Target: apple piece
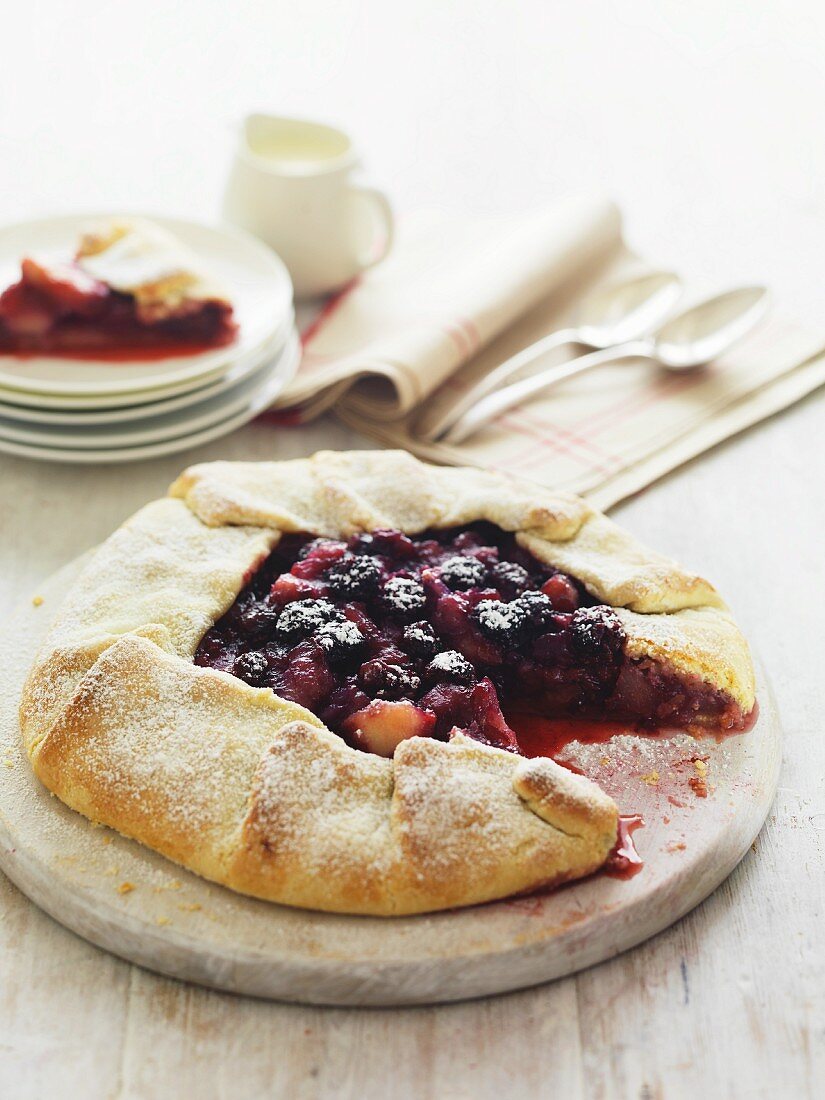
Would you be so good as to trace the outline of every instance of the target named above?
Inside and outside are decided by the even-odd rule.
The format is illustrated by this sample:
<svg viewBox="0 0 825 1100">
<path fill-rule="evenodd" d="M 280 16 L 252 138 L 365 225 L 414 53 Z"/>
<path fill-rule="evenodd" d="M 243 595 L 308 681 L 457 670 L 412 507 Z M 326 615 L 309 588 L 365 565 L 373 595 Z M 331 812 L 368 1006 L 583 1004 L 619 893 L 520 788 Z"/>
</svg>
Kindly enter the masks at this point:
<svg viewBox="0 0 825 1100">
<path fill-rule="evenodd" d="M 287 698 L 311 710 L 316 707 L 327 697 L 334 687 L 334 679 L 321 649 L 314 641 L 308 640 L 301 643 L 291 652 L 288 663 L 283 672 L 284 693 Z"/>
<path fill-rule="evenodd" d="M 542 585 L 541 590 L 551 600 L 554 610 L 561 612 L 570 612 L 576 610 L 579 604 L 578 592 L 570 579 L 563 574 L 557 573 L 552 576 Z"/>
<path fill-rule="evenodd" d="M 298 600 L 310 598 L 319 598 L 326 595 L 327 590 L 326 586 L 303 578 L 297 577 L 290 573 L 284 573 L 279 576 L 272 586 L 270 594 L 273 602 L 279 606 Z"/>
<path fill-rule="evenodd" d="M 64 312 L 85 316 L 94 316 L 102 307 L 110 295 L 108 288 L 73 264 L 48 262 L 30 257 L 22 259 L 21 267 L 23 284 L 33 287 Z"/>
<path fill-rule="evenodd" d="M 52 328 L 57 318 L 55 310 L 39 293 L 20 281 L 7 288 L 0 296 L 0 325 L 15 335 L 21 337 L 41 337 Z"/>
<path fill-rule="evenodd" d="M 346 549 L 345 543 L 332 540 L 318 539 L 313 547 L 305 558 L 297 561 L 292 565 L 291 574 L 297 577 L 313 580 L 321 577 L 328 568 L 341 560 L 344 556 Z"/>
<path fill-rule="evenodd" d="M 359 749 L 390 758 L 401 741 L 414 736 L 427 737 L 432 736 L 436 721 L 435 715 L 406 700 L 397 701 L 375 700 L 366 707 L 350 716 L 343 724 L 343 728 L 353 739 Z"/>
<path fill-rule="evenodd" d="M 484 678 L 474 687 L 471 697 L 471 703 L 473 710 L 473 727 L 478 731 L 477 738 L 488 744 L 499 748 L 517 752 L 518 748 L 516 737 L 503 715 L 495 686 L 489 678 Z"/>
</svg>

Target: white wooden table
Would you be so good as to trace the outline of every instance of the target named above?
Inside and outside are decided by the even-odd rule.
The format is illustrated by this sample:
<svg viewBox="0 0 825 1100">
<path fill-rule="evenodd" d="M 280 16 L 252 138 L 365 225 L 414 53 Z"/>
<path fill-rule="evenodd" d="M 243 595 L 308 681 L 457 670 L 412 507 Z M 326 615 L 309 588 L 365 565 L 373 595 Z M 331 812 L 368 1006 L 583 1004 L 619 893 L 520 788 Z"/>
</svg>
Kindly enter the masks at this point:
<svg viewBox="0 0 825 1100">
<path fill-rule="evenodd" d="M 45 3 L 0 45 L 4 86 L 14 91 L 0 103 L 0 216 L 4 221 L 54 210 L 132 207 L 212 217 L 216 207 L 234 120 L 254 105 L 350 122 L 401 207 L 429 203 L 486 212 L 524 206 L 582 186 L 606 190 L 624 204 L 633 243 L 664 261 L 719 278 L 764 278 L 801 311 L 821 309 L 825 222 L 821 7 L 797 0 L 769 14 L 746 6 L 645 0 L 630 6 L 455 3 L 282 4 L 183 1 L 139 15 L 113 5 Z M 40 913 L 6 881 L 0 881 L 0 1097 L 9 1097 L 357 1097 L 509 1098 L 526 1096 L 613 1097 L 814 1097 L 825 1091 L 825 1002 L 822 922 L 825 905 L 825 757 L 820 690 L 825 582 L 825 392 L 720 448 L 615 511 L 639 537 L 709 575 L 726 595 L 773 677 L 787 733 L 785 768 L 777 804 L 753 852 L 719 891 L 680 924 L 622 958 L 550 986 L 479 1003 L 415 1010 L 329 1010 L 267 1004 L 207 992 L 141 971 L 86 945 Z M 183 457 L 111 469 L 59 468 L 0 457 L 0 609 L 6 613 L 48 573 L 94 544 L 192 460 L 297 456 L 321 447 L 362 445 L 346 429 L 326 420 L 302 431 L 255 426 Z"/>
</svg>

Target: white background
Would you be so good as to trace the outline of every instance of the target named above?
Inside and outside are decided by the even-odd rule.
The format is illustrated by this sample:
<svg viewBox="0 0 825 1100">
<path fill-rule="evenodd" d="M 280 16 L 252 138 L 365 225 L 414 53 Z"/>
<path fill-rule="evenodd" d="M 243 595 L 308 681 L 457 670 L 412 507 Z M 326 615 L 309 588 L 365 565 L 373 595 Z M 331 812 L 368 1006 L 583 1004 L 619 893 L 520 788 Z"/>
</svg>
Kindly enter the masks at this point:
<svg viewBox="0 0 825 1100">
<path fill-rule="evenodd" d="M 602 190 L 623 205 L 631 244 L 660 261 L 719 281 L 765 280 L 787 307 L 821 319 L 825 284 L 825 7 L 818 3 L 646 0 L 571 2 L 330 2 L 14 3 L 0 20 L 0 221 L 68 211 L 126 208 L 214 218 L 239 119 L 256 108 L 343 123 L 362 147 L 370 175 L 388 188 L 401 212 L 424 204 L 488 214 L 533 206 L 569 191 Z M 825 1066 L 822 924 L 824 903 L 825 749 L 821 718 L 825 518 L 822 393 L 685 468 L 616 511 L 636 534 L 711 576 L 728 598 L 773 675 L 786 727 L 786 764 L 776 808 L 757 846 L 727 884 L 685 921 L 638 950 L 575 979 L 483 1004 L 390 1013 L 326 1012 L 260 1004 L 189 989 L 111 960 L 64 932 L 0 882 L 0 1096 L 168 1096 L 493 1097 L 560 1095 L 599 1097 L 795 1097 L 823 1095 Z M 0 458 L 0 608 L 7 609 L 51 570 L 100 540 L 133 509 L 160 492 L 185 462 L 215 457 L 281 457 L 356 441 L 345 429 L 326 423 L 284 433 L 259 424 L 189 455 L 118 469 L 76 470 Z"/>
<path fill-rule="evenodd" d="M 585 187 L 614 195 L 626 211 L 631 239 L 645 250 L 719 276 L 766 277 L 816 306 L 821 303 L 820 289 L 809 282 L 825 243 L 825 142 L 823 138 L 825 8 L 814 2 L 756 3 L 745 0 L 642 0 L 588 3 L 421 0 L 334 3 L 315 0 L 182 0 L 136 4 L 13 0 L 0 43 L 2 211 L 6 220 L 60 210 L 133 207 L 206 217 L 215 216 L 236 125 L 248 110 L 258 108 L 327 119 L 348 126 L 362 148 L 370 174 L 388 185 L 400 209 L 432 203 L 475 212 L 505 212 Z"/>
</svg>

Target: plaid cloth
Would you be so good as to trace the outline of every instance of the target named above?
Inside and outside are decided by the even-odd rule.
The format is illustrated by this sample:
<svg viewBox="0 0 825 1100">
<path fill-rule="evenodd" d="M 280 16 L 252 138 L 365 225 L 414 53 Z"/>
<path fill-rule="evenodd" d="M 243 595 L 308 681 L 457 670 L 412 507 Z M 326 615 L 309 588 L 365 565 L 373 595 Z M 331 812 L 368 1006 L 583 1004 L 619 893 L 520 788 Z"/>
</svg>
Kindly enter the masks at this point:
<svg viewBox="0 0 825 1100">
<path fill-rule="evenodd" d="M 825 337 L 774 310 L 767 321 L 717 362 L 689 373 L 669 374 L 649 360 L 622 360 L 568 381 L 502 415 L 458 447 L 426 442 L 426 427 L 480 377 L 514 353 L 572 320 L 578 300 L 601 283 L 653 269 L 624 246 L 619 213 L 613 204 L 599 198 L 575 198 L 530 215 L 489 223 L 458 221 L 427 214 L 403 221 L 392 257 L 331 299 L 304 332 L 300 372 L 276 405 L 295 423 L 330 409 L 364 434 L 438 462 L 495 467 L 586 496 L 605 509 L 697 454 L 797 400 L 825 381 Z M 687 277 L 685 303 L 716 288 L 692 284 Z M 543 359 L 531 369 L 544 369 L 552 359 Z M 554 358 L 567 358 L 575 351 L 563 349 Z"/>
</svg>

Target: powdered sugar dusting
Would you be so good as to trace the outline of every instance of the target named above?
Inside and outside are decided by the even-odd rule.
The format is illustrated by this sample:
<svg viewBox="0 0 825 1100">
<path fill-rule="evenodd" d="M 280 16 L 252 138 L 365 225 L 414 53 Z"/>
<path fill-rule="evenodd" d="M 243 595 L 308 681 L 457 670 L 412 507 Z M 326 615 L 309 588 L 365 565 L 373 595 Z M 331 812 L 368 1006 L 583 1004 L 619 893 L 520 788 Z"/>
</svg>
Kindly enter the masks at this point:
<svg viewBox="0 0 825 1100">
<path fill-rule="evenodd" d="M 70 645 L 111 634 L 121 634 L 154 623 L 165 627 L 177 652 L 194 651 L 194 647 L 219 610 L 230 603 L 242 583 L 244 574 L 277 542 L 277 534 L 251 527 L 228 527 L 210 531 L 179 501 L 164 498 L 148 505 L 129 520 L 101 546 L 68 595 L 48 641 L 51 647 Z"/>
<path fill-rule="evenodd" d="M 470 662 L 457 650 L 447 650 L 436 654 L 430 662 L 427 668 L 428 673 L 442 675 L 447 678 L 458 681 L 472 681 L 476 672 Z"/>
<path fill-rule="evenodd" d="M 70 596 L 48 645 L 55 668 L 33 681 L 28 710 L 59 707 L 93 665 L 66 712 L 35 754 L 36 767 L 49 785 L 91 816 L 98 816 L 192 867 L 227 882 L 226 857 L 242 858 L 239 833 L 244 821 L 255 830 L 276 877 L 255 884 L 259 890 L 292 891 L 296 904 L 328 904 L 352 877 L 363 894 L 413 907 L 420 902 L 399 900 L 410 875 L 428 905 L 493 895 L 557 873 L 576 874 L 595 862 L 586 840 L 552 827 L 529 809 L 513 787 L 517 758 L 482 746 L 407 739 L 390 762 L 355 752 L 329 734 L 311 714 L 222 674 L 188 664 L 201 635 L 233 600 L 246 574 L 290 526 L 336 536 L 361 527 L 396 526 L 409 533 L 486 518 L 520 534 L 534 527 L 537 557 L 555 564 L 566 554 L 587 565 L 585 578 L 633 607 L 643 598 L 661 602 L 663 586 L 674 612 L 707 597 L 694 580 L 669 566 L 663 581 L 657 558 L 646 553 L 583 503 L 475 471 L 440 471 L 400 454 L 326 455 L 300 462 L 202 466 L 182 477 L 172 492 L 187 498 L 158 501 L 144 509 L 107 542 Z M 713 776 L 688 757 L 694 779 L 712 789 Z M 461 558 L 454 579 L 459 589 L 473 567 Z M 638 768 L 643 786 L 662 770 Z M 286 869 L 286 886 L 275 880 Z"/>
<path fill-rule="evenodd" d="M 210 848 L 204 832 L 225 833 L 240 826 L 259 759 L 285 717 L 306 714 L 307 721 L 317 724 L 317 718 L 285 704 L 285 716 L 270 692 L 256 692 L 227 676 L 194 666 L 165 654 L 144 638 L 125 637 L 108 649 L 87 677 L 68 714 L 71 729 L 83 729 L 82 738 L 69 733 L 58 750 L 64 777 L 95 793 L 105 820 L 106 807 L 114 805 L 117 827 L 128 822 L 128 831 L 157 833 L 196 852 Z M 43 749 L 47 768 L 53 743 L 64 740 L 60 724 Z M 250 706 L 253 696 L 265 697 L 266 706 Z"/>
</svg>

